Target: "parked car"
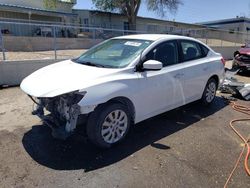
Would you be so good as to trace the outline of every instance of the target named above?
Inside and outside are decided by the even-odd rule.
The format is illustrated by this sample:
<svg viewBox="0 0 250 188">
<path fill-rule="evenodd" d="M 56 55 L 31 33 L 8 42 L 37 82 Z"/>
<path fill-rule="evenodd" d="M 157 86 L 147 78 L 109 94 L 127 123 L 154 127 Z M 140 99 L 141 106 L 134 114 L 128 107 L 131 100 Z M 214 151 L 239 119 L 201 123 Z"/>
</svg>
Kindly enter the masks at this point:
<svg viewBox="0 0 250 188">
<path fill-rule="evenodd" d="M 232 69 L 239 69 L 241 71 L 249 71 L 250 69 L 250 44 L 247 44 L 243 46 L 239 50 L 234 53 L 234 57 L 233 62 Z"/>
<path fill-rule="evenodd" d="M 118 37 L 110 39 L 92 48 L 77 58 L 56 63 L 43 68 L 33 73 L 22 81 L 21 86 L 22 90 L 28 94 L 37 105 L 37 109 L 34 112 L 48 125 L 52 128 L 55 137 L 63 137 L 75 131 L 77 126 L 85 126 L 86 133 L 90 140 L 99 147 L 106 148 L 111 146 L 123 140 L 127 134 L 132 125 L 154 116 L 200 99 L 204 105 L 208 105 L 213 102 L 219 84 L 223 81 L 224 73 L 224 61 L 221 55 L 215 52 L 210 48 L 199 41 L 192 38 L 172 35 L 161 35 L 145 34 L 143 35 L 134 35 Z M 79 119 L 85 119 L 87 124 L 80 124 Z M 44 108 L 51 113 L 44 116 Z"/>
<path fill-rule="evenodd" d="M 240 54 L 245 54 L 245 55 L 249 54 L 250 56 L 250 44 L 245 44 L 243 45 L 242 45 L 240 49 L 234 52 L 234 57 Z"/>
</svg>

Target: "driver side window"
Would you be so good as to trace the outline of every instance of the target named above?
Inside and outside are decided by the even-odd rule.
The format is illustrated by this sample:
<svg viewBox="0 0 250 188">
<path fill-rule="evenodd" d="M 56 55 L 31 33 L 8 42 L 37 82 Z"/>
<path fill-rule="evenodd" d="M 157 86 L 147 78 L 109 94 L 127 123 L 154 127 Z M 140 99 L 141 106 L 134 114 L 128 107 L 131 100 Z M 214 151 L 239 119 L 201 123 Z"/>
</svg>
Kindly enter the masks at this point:
<svg viewBox="0 0 250 188">
<path fill-rule="evenodd" d="M 175 41 L 170 41 L 162 43 L 149 52 L 146 56 L 146 60 L 156 60 L 162 62 L 163 66 L 164 67 L 176 64 L 178 63 L 178 51 L 177 42 Z"/>
</svg>

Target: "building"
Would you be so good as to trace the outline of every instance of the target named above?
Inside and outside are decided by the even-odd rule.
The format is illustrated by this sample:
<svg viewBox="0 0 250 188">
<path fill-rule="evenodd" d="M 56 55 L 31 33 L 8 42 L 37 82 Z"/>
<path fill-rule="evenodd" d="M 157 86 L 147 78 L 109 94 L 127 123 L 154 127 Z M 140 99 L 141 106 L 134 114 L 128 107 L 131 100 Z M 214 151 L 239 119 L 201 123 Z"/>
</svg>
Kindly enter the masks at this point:
<svg viewBox="0 0 250 188">
<path fill-rule="evenodd" d="M 44 35 L 48 36 L 52 36 L 54 31 L 52 27 L 39 27 L 37 24 L 43 23 L 44 24 L 52 25 L 56 23 L 59 23 L 63 25 L 69 25 L 73 23 L 77 19 L 77 15 L 72 12 L 72 7 L 76 4 L 76 0 L 57 0 L 55 7 L 50 7 L 46 6 L 44 0 L 0 0 L 0 21 L 16 22 L 12 24 L 6 23 L 8 24 L 0 23 L 1 31 L 4 34 L 11 34 L 17 36 L 32 36 L 37 35 L 41 36 Z M 28 22 L 30 25 L 22 25 L 21 22 Z M 59 31 L 56 32 L 59 33 Z"/>
<path fill-rule="evenodd" d="M 227 30 L 231 32 L 248 32 L 250 29 L 250 19 L 245 17 L 237 17 L 235 18 L 219 20 L 212 21 L 199 23 L 200 24 L 205 25 L 205 26 L 214 28 L 218 29 Z"/>
<path fill-rule="evenodd" d="M 104 39 L 125 34 L 135 33 L 164 33 L 185 35 L 207 40 L 208 39 L 221 39 L 227 41 L 241 43 L 248 41 L 248 32 L 250 29 L 250 19 L 246 18 L 237 18 L 213 21 L 194 24 L 151 18 L 137 17 L 136 27 L 136 31 L 129 31 L 129 26 L 127 17 L 121 14 L 95 10 L 73 9 L 74 6 L 78 0 L 57 0 L 56 6 L 45 6 L 46 0 L 0 0 L 0 21 L 22 22 L 26 22 L 26 25 L 14 23 L 12 24 L 0 22 L 0 26 L 2 33 L 6 34 L 9 33 L 15 36 L 53 36 L 54 32 L 59 37 L 73 37 L 82 36 L 87 37 L 102 38 Z M 39 26 L 39 24 L 46 24 L 46 26 Z M 242 34 L 243 31 L 247 34 Z"/>
<path fill-rule="evenodd" d="M 30 23 L 29 25 L 9 24 L 0 23 L 2 33 L 9 33 L 16 36 L 52 36 L 56 29 L 56 35 L 64 37 L 73 36 L 77 36 L 78 33 L 89 32 L 88 36 L 93 36 L 99 38 L 108 38 L 112 36 L 116 36 L 125 34 L 134 33 L 129 31 L 129 25 L 127 19 L 127 17 L 121 14 L 94 10 L 74 9 L 73 8 L 77 1 L 75 0 L 57 0 L 57 3 L 55 7 L 50 7 L 45 6 L 45 0 L 32 0 L 34 1 L 26 0 L 0 0 L 0 21 L 23 22 L 21 21 Z M 148 18 L 142 17 L 138 17 L 136 27 L 137 33 L 168 33 L 175 34 L 192 35 L 193 30 L 198 30 L 205 27 L 200 25 L 194 24 L 183 23 L 172 21 L 167 21 L 159 19 Z M 40 24 L 38 23 L 54 25 L 62 25 L 62 28 L 58 27 L 53 30 L 53 27 L 47 26 L 42 28 L 34 24 Z M 77 29 L 73 28 L 66 28 L 67 25 L 72 25 L 86 28 L 81 28 Z M 102 30 L 92 30 L 87 27 L 102 28 Z"/>
<path fill-rule="evenodd" d="M 0 18 L 2 19 L 6 18 L 7 19 L 21 19 L 34 21 L 53 22 L 65 22 L 63 23 L 71 22 L 77 15 L 73 14 L 72 11 L 72 7 L 76 4 L 76 0 L 57 0 L 56 7 L 46 7 L 45 1 L 43 0 L 31 0 L 33 1 L 27 0 L 1 0 L 0 3 Z"/>
<path fill-rule="evenodd" d="M 116 13 L 105 12 L 101 11 L 94 10 L 74 9 L 73 8 L 73 13 L 77 14 L 78 16 L 77 23 L 82 26 L 87 27 L 97 27 L 109 29 L 122 30 L 128 30 L 129 28 L 127 18 L 126 16 Z M 160 19 L 149 18 L 141 17 L 137 17 L 136 28 L 137 32 L 158 33 L 175 33 L 182 34 L 182 33 L 187 31 L 188 30 L 206 28 L 202 25 L 194 24 L 183 23 L 172 21 L 168 21 Z"/>
<path fill-rule="evenodd" d="M 226 19 L 211 21 L 207 22 L 197 23 L 207 27 L 210 28 L 211 31 L 214 31 L 211 29 L 220 30 L 220 33 L 216 32 L 211 32 L 213 36 L 229 41 L 242 43 L 249 42 L 250 38 L 249 34 L 250 30 L 250 19 L 245 17 L 235 17 L 237 18 Z M 216 35 L 221 35 L 219 36 Z"/>
</svg>

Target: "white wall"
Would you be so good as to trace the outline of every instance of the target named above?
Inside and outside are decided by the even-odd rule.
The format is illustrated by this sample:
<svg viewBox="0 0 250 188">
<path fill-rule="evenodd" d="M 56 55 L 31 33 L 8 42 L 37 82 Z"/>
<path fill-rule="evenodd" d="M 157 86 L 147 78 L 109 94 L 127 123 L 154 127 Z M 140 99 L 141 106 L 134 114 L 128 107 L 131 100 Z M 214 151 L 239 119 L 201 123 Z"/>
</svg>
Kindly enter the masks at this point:
<svg viewBox="0 0 250 188">
<path fill-rule="evenodd" d="M 27 61 L 24 61 L 0 62 L 0 85 L 7 85 L 12 86 L 19 85 L 24 78 L 33 72 L 43 67 L 59 61 L 60 60 L 31 60 Z"/>
<path fill-rule="evenodd" d="M 236 46 L 237 47 L 233 47 L 227 46 L 229 47 L 211 47 L 214 51 L 222 54 L 223 58 L 227 60 L 232 59 L 233 59 L 234 52 L 238 50 L 240 48 Z"/>
</svg>

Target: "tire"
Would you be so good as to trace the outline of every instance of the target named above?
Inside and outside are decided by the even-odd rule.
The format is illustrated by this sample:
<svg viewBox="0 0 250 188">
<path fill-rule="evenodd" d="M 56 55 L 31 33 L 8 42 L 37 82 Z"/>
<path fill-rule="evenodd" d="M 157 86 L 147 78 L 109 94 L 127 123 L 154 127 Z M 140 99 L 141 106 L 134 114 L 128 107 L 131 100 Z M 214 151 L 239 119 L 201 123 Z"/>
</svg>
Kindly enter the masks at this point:
<svg viewBox="0 0 250 188">
<path fill-rule="evenodd" d="M 208 106 L 209 105 L 213 102 L 216 95 L 216 92 L 218 84 L 216 80 L 214 78 L 210 78 L 207 83 L 202 96 L 201 101 L 204 106 Z"/>
<path fill-rule="evenodd" d="M 235 57 L 240 53 L 237 51 L 235 52 L 234 53 L 234 57 Z"/>
<path fill-rule="evenodd" d="M 121 141 L 124 139 L 129 131 L 130 126 L 132 121 L 132 117 L 129 112 L 127 107 L 121 103 L 108 103 L 97 107 L 95 111 L 90 114 L 87 124 L 87 134 L 90 141 L 98 147 L 103 148 L 108 148 Z"/>
</svg>

